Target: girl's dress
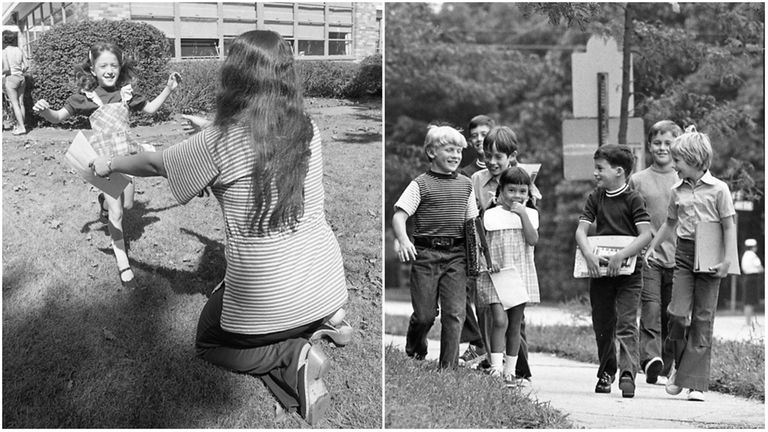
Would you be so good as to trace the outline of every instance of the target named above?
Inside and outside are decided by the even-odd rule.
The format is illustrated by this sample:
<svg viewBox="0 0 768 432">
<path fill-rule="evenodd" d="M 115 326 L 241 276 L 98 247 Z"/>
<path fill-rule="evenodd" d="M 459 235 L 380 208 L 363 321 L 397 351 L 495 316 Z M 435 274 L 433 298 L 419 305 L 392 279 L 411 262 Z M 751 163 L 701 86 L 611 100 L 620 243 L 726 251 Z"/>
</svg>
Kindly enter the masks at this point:
<svg viewBox="0 0 768 432">
<path fill-rule="evenodd" d="M 499 206 L 487 210 L 483 217 L 483 224 L 485 228 L 488 246 L 492 262 L 501 268 L 516 267 L 520 272 L 530 298 L 529 303 L 540 303 L 539 289 L 534 260 L 534 246 L 527 244 L 524 237 L 522 221 L 519 216 Z M 487 305 L 500 302 L 497 294 L 488 272 L 482 272 L 477 281 L 477 300 L 480 305 Z M 538 229 L 539 224 L 538 211 L 526 207 L 527 214 L 534 228 Z"/>
</svg>

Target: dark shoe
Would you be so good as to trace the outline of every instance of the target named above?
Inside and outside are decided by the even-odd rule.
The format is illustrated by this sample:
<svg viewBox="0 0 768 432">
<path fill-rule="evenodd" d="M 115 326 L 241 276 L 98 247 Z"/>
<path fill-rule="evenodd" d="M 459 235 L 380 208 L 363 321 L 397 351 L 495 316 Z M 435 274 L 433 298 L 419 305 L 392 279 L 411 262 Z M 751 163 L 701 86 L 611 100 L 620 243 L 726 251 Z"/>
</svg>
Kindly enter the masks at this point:
<svg viewBox="0 0 768 432">
<path fill-rule="evenodd" d="M 105 198 L 104 193 L 100 193 L 98 196 L 99 210 L 99 218 L 102 219 L 108 219 L 108 212 L 109 211 L 104 208 L 104 204 Z"/>
<path fill-rule="evenodd" d="M 136 281 L 135 275 L 134 273 L 134 277 L 127 281 L 123 280 L 122 275 L 124 273 L 130 270 L 132 270 L 130 266 L 119 271 L 119 275 L 121 283 L 121 284 L 124 288 L 131 289 L 137 289 L 138 285 Z"/>
<path fill-rule="evenodd" d="M 427 353 L 412 353 L 406 352 L 407 356 L 415 359 L 421 361 L 421 360 L 425 360 L 426 354 Z"/>
<path fill-rule="evenodd" d="M 656 383 L 664 365 L 662 359 L 658 357 L 654 357 L 654 358 L 648 361 L 645 366 L 646 382 L 650 384 L 654 384 Z"/>
<path fill-rule="evenodd" d="M 321 325 L 319 329 L 314 332 L 310 338 L 310 340 L 318 339 L 324 337 L 326 337 L 333 341 L 337 346 L 345 346 L 351 342 L 354 331 L 352 327 L 345 321 L 341 321 L 340 325 L 334 326 L 330 322 L 326 321 Z"/>
<path fill-rule="evenodd" d="M 459 366 L 465 366 L 463 367 L 473 368 L 477 367 L 478 363 L 486 359 L 486 355 L 482 347 L 476 348 L 474 345 L 470 344 L 469 345 L 463 354 L 459 358 Z"/>
<path fill-rule="evenodd" d="M 620 376 L 619 387 L 622 392 L 622 397 L 626 398 L 630 398 L 634 397 L 635 391 L 635 385 L 634 380 L 630 372 L 625 372 Z"/>
<path fill-rule="evenodd" d="M 327 356 L 323 353 L 319 346 L 314 346 L 307 344 L 303 348 L 300 354 L 300 360 L 298 372 L 299 413 L 310 425 L 315 426 L 324 416 L 330 404 L 330 395 L 326 386 L 323 380 L 323 376 L 327 371 L 330 365 L 330 361 Z"/>
<path fill-rule="evenodd" d="M 606 372 L 603 372 L 602 376 L 599 378 L 597 383 L 595 387 L 595 393 L 611 393 L 611 385 L 614 379 L 614 377 L 610 375 Z"/>
</svg>

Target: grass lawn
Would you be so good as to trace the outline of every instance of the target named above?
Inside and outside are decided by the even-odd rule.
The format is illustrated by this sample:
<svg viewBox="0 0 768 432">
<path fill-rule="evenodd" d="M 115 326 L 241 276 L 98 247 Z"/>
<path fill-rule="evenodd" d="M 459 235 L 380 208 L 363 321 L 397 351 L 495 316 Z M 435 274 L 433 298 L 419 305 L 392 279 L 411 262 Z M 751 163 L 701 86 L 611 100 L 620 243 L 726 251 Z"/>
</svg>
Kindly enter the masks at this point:
<svg viewBox="0 0 768 432">
<path fill-rule="evenodd" d="M 542 403 L 530 399 L 520 390 L 511 390 L 504 387 L 499 379 L 462 368 L 439 371 L 432 360 L 419 362 L 407 357 L 404 353 L 388 346 L 385 351 L 386 360 L 385 409 L 385 428 L 478 429 L 494 428 L 503 429 L 522 429 L 535 428 L 558 429 L 573 427 L 566 416 L 551 407 L 548 402 Z M 482 389 L 482 395 L 478 398 L 478 389 Z"/>
<path fill-rule="evenodd" d="M 258 378 L 231 373 L 196 358 L 194 347 L 197 320 L 211 290 L 223 277 L 225 265 L 223 253 L 224 233 L 220 208 L 214 197 L 197 198 L 184 207 L 176 204 L 163 178 L 137 179 L 136 206 L 124 216 L 124 228 L 134 271 L 142 289 L 130 293 L 121 289 L 106 227 L 97 218 L 96 192 L 70 171 L 63 156 L 75 132 L 44 127 L 22 137 L 3 135 L 3 428 L 304 428 L 309 426 L 296 414 L 278 415 L 273 397 Z M 381 428 L 381 152 L 381 104 L 316 99 L 307 101 L 310 112 L 321 129 L 324 143 L 326 212 L 342 248 L 350 297 L 346 316 L 356 331 L 354 342 L 343 349 L 321 342 L 332 363 L 327 382 L 332 394 L 331 411 L 318 428 Z M 179 123 L 133 128 L 136 138 L 163 148 L 185 139 Z"/>
<path fill-rule="evenodd" d="M 765 374 L 765 349 L 763 344 L 729 341 L 715 338 L 713 342 L 709 390 L 765 401 L 765 388 L 764 384 Z M 597 351 L 592 328 L 588 326 L 568 326 L 562 325 L 544 326 L 526 325 L 526 332 L 530 351 L 552 353 L 558 356 L 588 363 L 598 364 Z M 385 320 L 385 334 L 405 335 L 407 330 L 408 317 L 386 315 Z M 428 336 L 429 338 L 439 340 L 440 324 L 437 319 Z M 391 360 L 387 355 L 386 364 Z"/>
</svg>

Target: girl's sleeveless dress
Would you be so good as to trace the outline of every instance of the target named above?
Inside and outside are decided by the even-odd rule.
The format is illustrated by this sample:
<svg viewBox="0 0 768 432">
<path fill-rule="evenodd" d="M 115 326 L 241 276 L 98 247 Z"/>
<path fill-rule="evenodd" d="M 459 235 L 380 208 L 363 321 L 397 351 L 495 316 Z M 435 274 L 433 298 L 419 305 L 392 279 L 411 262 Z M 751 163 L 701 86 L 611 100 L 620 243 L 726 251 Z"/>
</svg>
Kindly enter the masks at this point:
<svg viewBox="0 0 768 432">
<path fill-rule="evenodd" d="M 93 133 L 89 138 L 89 142 L 98 155 L 108 157 L 122 156 L 145 151 L 144 147 L 131 138 L 129 132 L 129 111 L 127 101 L 123 101 L 115 103 L 103 104 L 99 97 L 93 92 L 84 92 L 87 98 L 97 104 L 99 108 L 90 115 L 89 119 Z"/>
<path fill-rule="evenodd" d="M 527 303 L 540 303 L 539 289 L 534 260 L 534 246 L 528 245 L 525 240 L 522 228 L 522 222 L 519 216 L 499 206 L 487 210 L 483 217 L 483 222 L 486 232 L 488 246 L 492 262 L 502 268 L 514 266 L 518 268 L 531 300 Z M 500 302 L 494 286 L 488 272 L 481 272 L 477 280 L 477 302 L 482 305 L 488 305 Z M 539 221 L 537 210 L 526 208 L 530 220 L 535 229 L 538 229 Z"/>
</svg>

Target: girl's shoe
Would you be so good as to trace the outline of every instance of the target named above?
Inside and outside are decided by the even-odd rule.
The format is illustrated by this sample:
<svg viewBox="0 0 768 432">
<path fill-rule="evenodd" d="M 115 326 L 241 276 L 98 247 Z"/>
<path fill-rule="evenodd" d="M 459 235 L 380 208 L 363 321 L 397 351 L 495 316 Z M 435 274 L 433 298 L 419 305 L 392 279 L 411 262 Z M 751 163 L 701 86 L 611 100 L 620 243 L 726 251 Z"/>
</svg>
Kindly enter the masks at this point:
<svg viewBox="0 0 768 432">
<path fill-rule="evenodd" d="M 138 286 L 135 276 L 129 280 L 127 281 L 123 280 L 122 274 L 126 272 L 132 270 L 130 266 L 123 269 L 119 270 L 119 276 L 121 283 L 121 284 L 124 288 L 131 289 L 136 289 Z"/>
<path fill-rule="evenodd" d="M 16 127 L 16 128 L 13 129 L 12 134 L 15 135 L 22 135 L 27 133 L 28 132 L 24 129 Z"/>
<path fill-rule="evenodd" d="M 337 346 L 345 346 L 351 342 L 354 331 L 352 327 L 343 319 L 339 324 L 334 326 L 330 320 L 323 323 L 318 330 L 315 331 L 310 338 L 310 340 L 318 339 L 324 337 L 326 337 L 333 341 Z"/>
<path fill-rule="evenodd" d="M 665 388 L 666 392 L 671 395 L 677 395 L 683 391 L 681 387 L 675 384 L 676 373 L 676 369 L 673 368 L 667 381 Z"/>
<path fill-rule="evenodd" d="M 522 387 L 524 386 L 521 381 L 524 379 L 516 377 L 514 374 L 504 374 L 503 377 L 505 385 L 508 388 L 513 388 Z"/>
<path fill-rule="evenodd" d="M 108 210 L 104 208 L 104 204 L 105 198 L 104 193 L 100 193 L 98 196 L 99 210 L 99 218 L 102 219 L 108 219 Z"/>
<path fill-rule="evenodd" d="M 330 395 L 326 386 L 323 380 L 323 376 L 327 371 L 330 365 L 330 361 L 318 346 L 305 344 L 300 352 L 298 374 L 299 414 L 312 426 L 316 425 L 324 416 L 330 404 Z"/>
<path fill-rule="evenodd" d="M 693 389 L 688 389 L 687 399 L 691 401 L 704 401 L 704 396 L 703 392 Z"/>
</svg>

